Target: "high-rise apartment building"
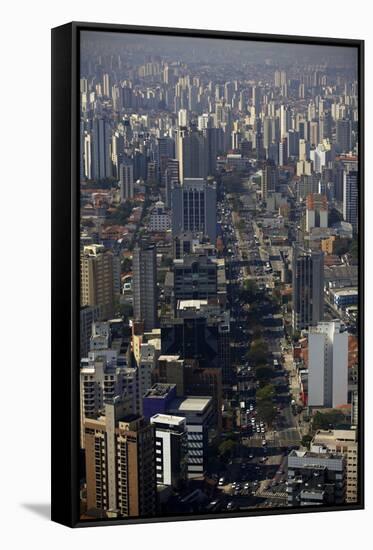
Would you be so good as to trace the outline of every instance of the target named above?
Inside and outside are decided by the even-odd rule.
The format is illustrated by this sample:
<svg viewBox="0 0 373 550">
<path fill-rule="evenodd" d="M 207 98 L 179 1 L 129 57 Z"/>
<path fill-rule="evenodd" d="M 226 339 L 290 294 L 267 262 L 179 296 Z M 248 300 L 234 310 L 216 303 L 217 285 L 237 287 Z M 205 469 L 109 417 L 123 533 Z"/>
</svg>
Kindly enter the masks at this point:
<svg viewBox="0 0 373 550">
<path fill-rule="evenodd" d="M 134 174 L 133 165 L 132 161 L 128 160 L 120 165 L 119 172 L 120 186 L 121 200 L 123 201 L 127 199 L 132 199 L 134 196 Z"/>
<path fill-rule="evenodd" d="M 123 410 L 121 401 L 117 398 L 106 402 L 105 407 L 105 415 L 94 418 L 87 418 L 84 423 L 86 445 L 85 450 L 87 493 L 87 512 L 99 510 L 110 517 L 128 517 L 153 516 L 156 512 L 155 437 L 154 426 L 147 424 L 142 417 L 127 415 Z"/>
<path fill-rule="evenodd" d="M 328 227 L 328 207 L 327 196 L 320 194 L 310 193 L 306 199 L 306 231 L 309 232 L 315 227 L 326 228 Z"/>
<path fill-rule="evenodd" d="M 342 405 L 346 405 L 348 400 L 348 333 L 342 330 L 340 321 L 318 323 L 316 327 L 310 328 L 308 336 L 308 405 L 311 407 L 326 407 L 335 408 Z"/>
<path fill-rule="evenodd" d="M 158 322 L 157 301 L 157 277 L 156 254 L 156 249 L 154 245 L 137 246 L 134 248 L 133 257 L 133 297 L 134 319 L 137 321 L 143 321 L 145 330 L 151 330 L 156 327 Z"/>
<path fill-rule="evenodd" d="M 293 246 L 292 277 L 292 326 L 295 331 L 306 329 L 322 320 L 324 312 L 324 254 L 320 251 L 313 251 L 302 248 L 297 242 Z"/>
<path fill-rule="evenodd" d="M 95 244 L 88 246 L 84 246 L 80 256 L 80 287 L 81 291 L 80 296 L 80 303 L 81 307 L 88 306 L 100 306 L 100 319 L 111 319 L 114 315 L 114 283 L 113 254 L 102 245 Z"/>
<path fill-rule="evenodd" d="M 110 124 L 108 121 L 101 118 L 97 118 L 93 121 L 92 136 L 92 158 L 91 173 L 92 179 L 99 180 L 104 180 L 113 176 L 112 166 L 111 153 L 112 129 Z"/>
</svg>

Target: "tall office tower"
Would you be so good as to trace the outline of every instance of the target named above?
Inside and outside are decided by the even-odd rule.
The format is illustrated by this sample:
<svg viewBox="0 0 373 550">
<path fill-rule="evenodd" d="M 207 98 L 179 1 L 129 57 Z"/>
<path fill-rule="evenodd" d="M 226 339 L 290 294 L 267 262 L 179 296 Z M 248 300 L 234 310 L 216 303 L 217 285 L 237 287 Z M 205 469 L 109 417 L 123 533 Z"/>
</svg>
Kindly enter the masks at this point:
<svg viewBox="0 0 373 550">
<path fill-rule="evenodd" d="M 310 144 L 305 140 L 300 138 L 299 143 L 299 161 L 305 161 L 309 160 L 310 156 Z"/>
<path fill-rule="evenodd" d="M 187 128 L 189 123 L 189 119 L 188 112 L 186 109 L 180 109 L 178 112 L 178 126 L 183 128 Z"/>
<path fill-rule="evenodd" d="M 112 130 L 109 122 L 101 118 L 97 118 L 93 121 L 92 136 L 92 179 L 101 180 L 112 177 L 111 141 L 112 137 Z"/>
<path fill-rule="evenodd" d="M 183 128 L 177 132 L 177 145 L 176 150 L 179 163 L 179 178 L 181 183 L 183 183 L 185 178 L 204 178 L 208 176 L 209 155 L 207 139 L 203 134 L 197 131 L 186 132 Z"/>
<path fill-rule="evenodd" d="M 91 180 L 93 176 L 92 175 L 92 168 L 93 170 L 92 161 L 92 138 L 91 134 L 87 134 L 84 136 L 83 145 L 83 149 L 84 167 L 83 165 L 84 176 L 86 179 Z"/>
<path fill-rule="evenodd" d="M 158 323 L 157 298 L 157 276 L 156 253 L 156 249 L 154 245 L 146 245 L 139 247 L 137 244 L 133 253 L 133 297 L 134 319 L 137 321 L 143 321 L 145 330 L 148 331 L 156 327 Z"/>
<path fill-rule="evenodd" d="M 216 241 L 216 185 L 207 183 L 203 178 L 185 178 L 183 185 L 176 186 L 172 191 L 172 235 L 175 237 L 185 232 L 200 233 L 209 238 L 213 245 Z"/>
<path fill-rule="evenodd" d="M 123 109 L 130 109 L 132 108 L 134 103 L 133 90 L 131 87 L 124 85 L 121 89 L 121 101 Z"/>
<path fill-rule="evenodd" d="M 313 162 L 313 166 L 314 172 L 322 173 L 324 167 L 327 167 L 332 162 L 334 155 L 334 149 L 329 141 L 326 140 L 322 143 L 318 144 L 316 148 L 310 151 L 310 158 Z"/>
<path fill-rule="evenodd" d="M 103 88 L 102 86 L 103 91 L 103 95 L 108 98 L 110 97 L 110 77 L 108 73 L 104 73 L 103 76 Z"/>
<path fill-rule="evenodd" d="M 190 255 L 174 261 L 173 270 L 173 297 L 175 309 L 179 300 L 198 300 L 203 299 L 216 298 L 217 292 L 217 263 L 206 256 L 198 256 Z"/>
<path fill-rule="evenodd" d="M 133 163 L 128 158 L 124 163 L 120 165 L 119 172 L 120 185 L 121 201 L 125 201 L 127 199 L 132 199 L 134 196 L 134 176 Z"/>
<path fill-rule="evenodd" d="M 288 132 L 287 136 L 288 152 L 288 157 L 299 157 L 299 144 L 300 136 L 299 132 L 291 128 Z"/>
<path fill-rule="evenodd" d="M 212 124 L 211 118 L 209 113 L 205 113 L 199 116 L 198 117 L 198 130 L 201 131 L 202 131 L 210 127 L 211 127 L 211 122 Z"/>
<path fill-rule="evenodd" d="M 312 147 L 316 147 L 320 141 L 319 132 L 319 125 L 317 121 L 313 120 L 309 122 L 309 140 L 310 144 Z"/>
<path fill-rule="evenodd" d="M 349 171 L 345 170 L 343 176 L 343 214 L 344 220 L 351 224 L 354 232 L 358 232 L 358 209 L 359 205 L 358 188 L 358 172 L 353 170 Z"/>
<path fill-rule="evenodd" d="M 306 120 L 299 120 L 298 124 L 298 128 L 299 134 L 300 139 L 308 140 L 309 133 L 308 128 L 308 124 Z"/>
<path fill-rule="evenodd" d="M 348 403 L 348 333 L 341 330 L 341 323 L 338 321 L 320 323 L 315 327 L 310 328 L 308 336 L 309 359 L 308 360 L 308 405 L 311 407 L 323 407 L 334 408 Z"/>
<path fill-rule="evenodd" d="M 274 162 L 268 159 L 263 165 L 262 172 L 261 187 L 261 191 L 262 199 L 266 200 L 270 194 L 276 191 L 276 187 L 278 183 L 278 171 L 276 166 Z"/>
<path fill-rule="evenodd" d="M 235 83 L 233 82 L 226 82 L 224 88 L 224 98 L 226 102 L 228 105 L 232 105 L 232 102 L 235 90 Z"/>
<path fill-rule="evenodd" d="M 94 419 L 86 419 L 84 423 L 86 445 L 85 450 L 87 489 L 87 512 L 99 510 L 110 517 L 124 517 L 151 516 L 156 513 L 155 439 L 154 426 L 145 423 L 144 418 L 133 415 L 125 415 L 120 399 L 116 398 L 106 402 L 105 407 L 105 416 L 101 416 Z"/>
<path fill-rule="evenodd" d="M 255 110 L 255 115 L 258 117 L 261 111 L 261 107 L 262 97 L 261 89 L 260 87 L 256 85 L 252 87 L 252 105 L 254 106 Z"/>
<path fill-rule="evenodd" d="M 159 174 L 161 182 L 163 180 L 165 171 L 167 167 L 169 159 L 175 159 L 175 142 L 173 138 L 169 137 L 161 137 L 163 138 L 158 138 L 157 143 L 157 154 L 158 152 L 157 159 L 157 165 L 159 169 Z"/>
<path fill-rule="evenodd" d="M 281 72 L 280 70 L 276 70 L 274 75 L 275 87 L 280 87 L 281 85 Z"/>
<path fill-rule="evenodd" d="M 319 126 L 320 140 L 327 139 L 331 140 L 332 136 L 332 119 L 330 111 L 325 111 L 321 116 L 320 114 L 319 122 Z"/>
<path fill-rule="evenodd" d="M 209 432 L 213 423 L 214 414 L 211 397 L 207 396 L 188 396 L 186 397 L 178 397 L 171 401 L 168 408 L 168 414 L 185 418 L 188 439 L 187 470 L 189 479 L 203 476 L 206 469 L 207 463 Z"/>
<path fill-rule="evenodd" d="M 124 136 L 117 131 L 112 134 L 112 152 L 113 172 L 113 176 L 119 179 L 119 168 L 123 161 L 125 157 L 124 150 Z"/>
<path fill-rule="evenodd" d="M 281 139 L 285 137 L 288 131 L 291 127 L 291 111 L 289 107 L 285 105 L 281 105 L 280 110 L 280 137 Z"/>
<path fill-rule="evenodd" d="M 346 459 L 342 454 L 322 453 L 321 454 L 309 451 L 299 450 L 292 450 L 288 456 L 288 486 L 287 490 L 288 496 L 288 505 L 297 507 L 302 506 L 344 504 L 346 495 Z"/>
<path fill-rule="evenodd" d="M 283 137 L 279 143 L 279 165 L 282 166 L 286 165 L 288 160 L 287 156 L 288 146 L 288 141 L 286 136 L 284 139 Z"/>
<path fill-rule="evenodd" d="M 324 311 L 324 254 L 319 251 L 313 251 L 302 248 L 298 243 L 293 243 L 293 249 L 292 272 L 292 322 L 293 330 L 297 331 L 310 328 L 309 326 L 315 325 L 323 319 Z"/>
<path fill-rule="evenodd" d="M 218 153 L 224 150 L 224 132 L 222 128 L 208 127 L 203 130 L 203 134 L 206 140 L 207 148 L 207 173 L 210 175 L 216 175 L 216 162 Z"/>
<path fill-rule="evenodd" d="M 80 358 L 88 356 L 89 346 L 90 340 L 92 332 L 92 324 L 100 318 L 100 306 L 83 306 L 80 311 Z"/>
<path fill-rule="evenodd" d="M 336 145 L 338 153 L 346 153 L 350 152 L 351 148 L 351 122 L 347 119 L 343 118 L 336 121 Z"/>
<path fill-rule="evenodd" d="M 155 427 L 156 463 L 156 478 L 157 484 L 169 486 L 177 490 L 186 482 L 187 476 L 187 466 L 188 438 L 186 426 L 186 421 L 184 417 L 162 414 L 156 414 L 150 418 L 150 423 Z"/>
<path fill-rule="evenodd" d="M 168 209 L 172 207 L 171 201 L 172 197 L 172 190 L 179 182 L 179 164 L 178 160 L 172 158 L 167 160 L 167 163 L 163 178 L 164 182 L 165 190 L 165 204 Z"/>
<path fill-rule="evenodd" d="M 81 292 L 80 303 L 81 307 L 88 306 L 100 306 L 100 319 L 109 319 L 113 317 L 114 313 L 114 283 L 113 254 L 102 245 L 95 244 L 88 246 L 84 246 L 80 256 L 80 286 Z"/>
<path fill-rule="evenodd" d="M 267 152 L 272 141 L 272 122 L 270 118 L 269 117 L 265 117 L 263 121 L 263 147 Z"/>
<path fill-rule="evenodd" d="M 316 227 L 327 228 L 328 226 L 328 204 L 326 196 L 321 194 L 310 193 L 306 199 L 306 231 L 310 232 L 312 228 Z"/>
<path fill-rule="evenodd" d="M 320 454 L 324 453 L 343 454 L 346 459 L 346 503 L 356 503 L 358 495 L 357 469 L 358 465 L 358 446 L 356 429 L 350 429 L 348 430 L 318 430 L 311 443 L 310 450 Z"/>
</svg>

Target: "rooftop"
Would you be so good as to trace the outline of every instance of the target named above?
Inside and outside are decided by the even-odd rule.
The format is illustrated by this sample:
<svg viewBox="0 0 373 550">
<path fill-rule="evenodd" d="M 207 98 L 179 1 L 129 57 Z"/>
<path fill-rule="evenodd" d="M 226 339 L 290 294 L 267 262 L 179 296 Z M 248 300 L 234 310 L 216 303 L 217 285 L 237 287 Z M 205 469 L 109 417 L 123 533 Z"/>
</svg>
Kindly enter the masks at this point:
<svg viewBox="0 0 373 550">
<path fill-rule="evenodd" d="M 203 412 L 210 403 L 212 398 L 209 396 L 186 396 L 188 397 L 183 397 L 175 399 L 170 403 L 169 410 L 177 410 L 181 412 Z"/>
</svg>

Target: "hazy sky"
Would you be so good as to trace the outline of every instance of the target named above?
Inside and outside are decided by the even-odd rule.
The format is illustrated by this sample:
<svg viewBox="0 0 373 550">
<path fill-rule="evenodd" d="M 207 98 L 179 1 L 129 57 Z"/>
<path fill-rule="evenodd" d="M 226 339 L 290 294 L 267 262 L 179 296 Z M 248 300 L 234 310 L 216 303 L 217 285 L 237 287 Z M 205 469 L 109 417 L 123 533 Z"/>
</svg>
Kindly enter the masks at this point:
<svg viewBox="0 0 373 550">
<path fill-rule="evenodd" d="M 296 64 L 303 65 L 307 64 L 336 66 L 350 68 L 357 68 L 357 49 L 353 47 L 327 46 L 294 44 L 284 44 L 273 42 L 261 42 L 225 39 L 196 38 L 192 37 L 158 36 L 113 32 L 82 31 L 81 36 L 81 50 L 83 59 L 92 54 L 119 54 L 135 61 L 141 61 L 141 56 L 152 55 L 158 55 L 164 58 L 189 62 L 207 63 L 239 61 L 241 63 L 256 63 L 279 64 L 285 67 Z"/>
</svg>

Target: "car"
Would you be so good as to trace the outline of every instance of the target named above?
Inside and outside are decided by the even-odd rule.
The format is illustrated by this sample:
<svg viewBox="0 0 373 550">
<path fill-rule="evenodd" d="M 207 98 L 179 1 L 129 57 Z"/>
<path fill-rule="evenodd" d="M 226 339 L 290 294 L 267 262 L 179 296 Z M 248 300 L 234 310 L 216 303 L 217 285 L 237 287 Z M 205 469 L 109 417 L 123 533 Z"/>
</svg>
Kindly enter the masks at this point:
<svg viewBox="0 0 373 550">
<path fill-rule="evenodd" d="M 261 429 L 261 433 L 265 433 L 265 429 L 263 426 Z"/>
<path fill-rule="evenodd" d="M 229 501 L 231 502 L 228 502 L 227 506 L 227 510 L 229 510 L 233 509 L 234 504 L 233 501 Z"/>
<path fill-rule="evenodd" d="M 252 455 L 251 453 L 249 456 L 249 459 L 253 459 L 254 457 L 253 453 Z"/>
<path fill-rule="evenodd" d="M 263 439 L 262 442 L 262 446 L 265 446 L 267 443 L 265 439 Z"/>
<path fill-rule="evenodd" d="M 224 477 L 221 477 L 218 482 L 219 487 L 220 486 L 223 486 L 225 481 Z"/>
</svg>

